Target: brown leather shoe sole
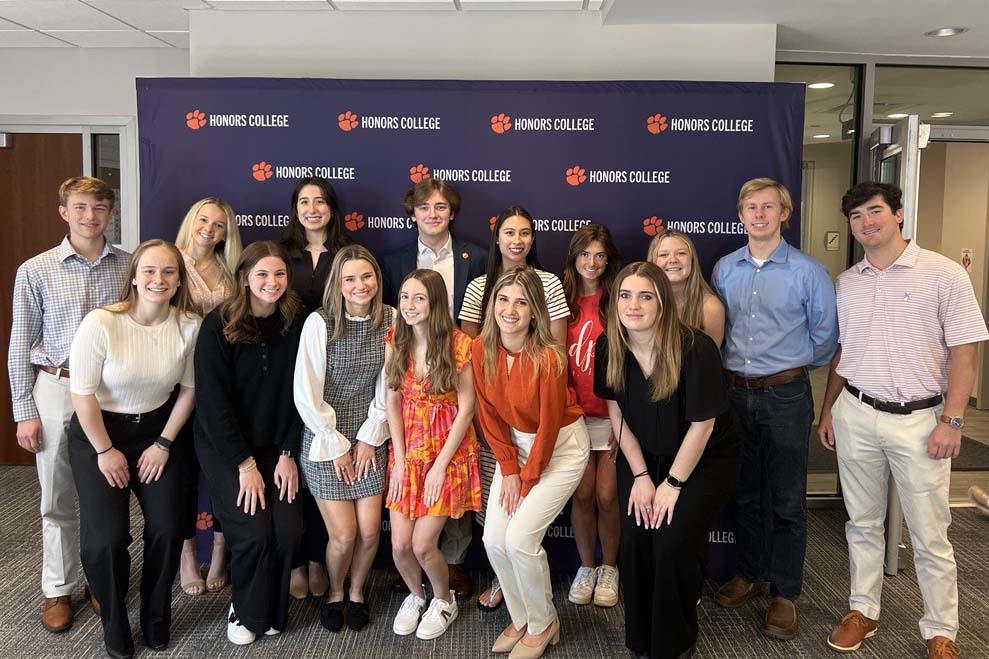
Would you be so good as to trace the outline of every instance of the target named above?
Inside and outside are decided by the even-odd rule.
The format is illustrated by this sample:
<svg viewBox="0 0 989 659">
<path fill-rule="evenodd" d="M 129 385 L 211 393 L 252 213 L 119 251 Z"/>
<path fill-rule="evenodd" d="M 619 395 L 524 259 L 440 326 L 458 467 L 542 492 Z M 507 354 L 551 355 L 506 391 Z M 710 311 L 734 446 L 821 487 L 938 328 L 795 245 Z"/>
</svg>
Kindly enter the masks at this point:
<svg viewBox="0 0 989 659">
<path fill-rule="evenodd" d="M 851 646 L 841 646 L 834 644 L 829 635 L 827 642 L 828 647 L 834 651 L 841 653 L 849 653 L 857 651 L 862 646 L 862 641 L 860 641 Z M 878 632 L 878 627 L 864 634 L 863 640 L 873 637 Z"/>
<path fill-rule="evenodd" d="M 795 625 L 791 627 L 782 627 L 770 624 L 766 624 L 763 629 L 764 635 L 775 639 L 788 641 L 794 639 L 797 633 L 797 626 Z"/>
</svg>

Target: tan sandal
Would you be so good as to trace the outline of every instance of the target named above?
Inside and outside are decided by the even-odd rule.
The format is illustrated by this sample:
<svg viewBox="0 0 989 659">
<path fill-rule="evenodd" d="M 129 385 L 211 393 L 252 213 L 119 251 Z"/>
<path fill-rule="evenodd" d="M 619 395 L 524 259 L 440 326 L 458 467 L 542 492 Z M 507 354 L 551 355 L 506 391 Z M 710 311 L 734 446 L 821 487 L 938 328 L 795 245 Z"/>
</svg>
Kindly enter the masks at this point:
<svg viewBox="0 0 989 659">
<path fill-rule="evenodd" d="M 197 560 L 195 547 L 191 548 L 183 548 L 180 559 L 180 587 L 186 595 L 193 596 L 199 596 L 204 594 L 207 589 L 206 581 L 202 577 L 201 570 Z M 193 568 L 187 565 L 191 561 Z M 194 575 L 188 574 L 194 570 Z"/>
</svg>

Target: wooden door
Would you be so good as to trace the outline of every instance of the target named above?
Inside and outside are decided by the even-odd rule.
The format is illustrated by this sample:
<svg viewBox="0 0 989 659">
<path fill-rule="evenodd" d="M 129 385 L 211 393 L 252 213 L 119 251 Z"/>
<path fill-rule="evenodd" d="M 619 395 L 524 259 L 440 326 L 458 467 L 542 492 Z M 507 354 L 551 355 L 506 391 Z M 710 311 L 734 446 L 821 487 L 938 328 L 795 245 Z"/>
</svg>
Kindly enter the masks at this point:
<svg viewBox="0 0 989 659">
<path fill-rule="evenodd" d="M 23 261 L 58 244 L 66 233 L 66 225 L 58 213 L 58 188 L 65 179 L 83 174 L 81 134 L 17 134 L 12 135 L 10 148 L 0 148 L 0 195 L 4 208 L 2 215 L 6 232 L 0 243 L 0 329 L 4 359 L 0 374 L 3 384 L 0 396 L 0 464 L 33 464 L 32 455 L 17 445 L 12 410 L 6 355 L 9 344 L 12 319 L 12 292 L 17 268 Z"/>
</svg>

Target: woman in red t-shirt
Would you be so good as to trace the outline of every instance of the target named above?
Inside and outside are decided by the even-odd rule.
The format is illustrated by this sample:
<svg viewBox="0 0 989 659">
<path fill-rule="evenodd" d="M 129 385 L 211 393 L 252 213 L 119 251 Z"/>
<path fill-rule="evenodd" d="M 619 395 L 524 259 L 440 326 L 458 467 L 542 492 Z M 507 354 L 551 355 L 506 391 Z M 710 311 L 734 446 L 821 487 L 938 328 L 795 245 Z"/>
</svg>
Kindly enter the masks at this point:
<svg viewBox="0 0 989 659">
<path fill-rule="evenodd" d="M 583 408 L 591 446 L 591 457 L 571 504 L 571 520 L 581 564 L 569 591 L 569 601 L 579 605 L 593 604 L 604 607 L 615 606 L 618 601 L 618 579 L 617 560 L 620 530 L 612 431 L 605 402 L 594 395 L 593 386 L 595 343 L 605 328 L 611 289 L 615 276 L 621 267 L 621 259 L 609 230 L 602 225 L 588 224 L 575 232 L 570 243 L 563 278 L 564 291 L 571 313 L 567 330 L 567 350 L 569 371 L 578 404 Z M 598 537 L 602 548 L 602 565 L 597 565 L 595 552 Z"/>
</svg>

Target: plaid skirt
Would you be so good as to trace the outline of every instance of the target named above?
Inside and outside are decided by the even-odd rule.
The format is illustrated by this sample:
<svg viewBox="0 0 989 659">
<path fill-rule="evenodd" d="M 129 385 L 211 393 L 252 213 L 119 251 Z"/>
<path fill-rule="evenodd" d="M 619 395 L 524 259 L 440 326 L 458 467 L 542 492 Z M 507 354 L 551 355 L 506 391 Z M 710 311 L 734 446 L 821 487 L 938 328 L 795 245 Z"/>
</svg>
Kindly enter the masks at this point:
<svg viewBox="0 0 989 659">
<path fill-rule="evenodd" d="M 388 441 L 375 449 L 376 469 L 372 469 L 367 477 L 352 484 L 348 485 L 337 478 L 333 461 L 313 462 L 308 459 L 311 442 L 310 433 L 303 433 L 302 448 L 299 456 L 303 485 L 316 497 L 326 500 L 355 500 L 382 494 L 385 486 L 385 471 L 388 465 Z"/>
</svg>

